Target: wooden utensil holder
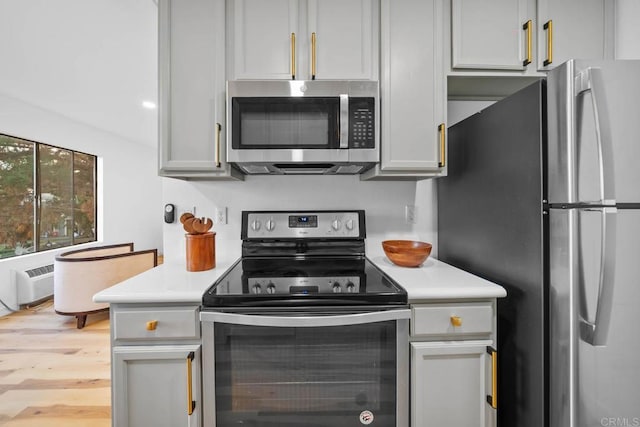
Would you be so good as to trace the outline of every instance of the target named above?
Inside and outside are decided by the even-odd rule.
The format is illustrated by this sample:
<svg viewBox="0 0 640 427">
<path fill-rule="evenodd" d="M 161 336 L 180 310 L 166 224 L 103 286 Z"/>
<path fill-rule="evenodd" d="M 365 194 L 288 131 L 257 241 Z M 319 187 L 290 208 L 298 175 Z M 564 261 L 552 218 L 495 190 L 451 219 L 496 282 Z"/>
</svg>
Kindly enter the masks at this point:
<svg viewBox="0 0 640 427">
<path fill-rule="evenodd" d="M 215 268 L 215 232 L 208 232 L 201 234 L 186 234 L 186 259 L 187 271 L 203 271 Z"/>
</svg>

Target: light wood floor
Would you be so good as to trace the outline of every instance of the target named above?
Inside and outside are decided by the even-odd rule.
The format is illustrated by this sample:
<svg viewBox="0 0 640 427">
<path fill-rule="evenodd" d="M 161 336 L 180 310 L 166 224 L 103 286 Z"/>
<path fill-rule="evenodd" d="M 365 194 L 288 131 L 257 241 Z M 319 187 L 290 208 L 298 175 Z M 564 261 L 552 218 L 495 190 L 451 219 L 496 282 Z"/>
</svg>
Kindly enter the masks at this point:
<svg viewBox="0 0 640 427">
<path fill-rule="evenodd" d="M 55 426 L 74 427 L 106 427 L 111 425 L 110 388 L 110 358 L 108 313 L 89 315 L 85 329 L 77 330 L 75 317 L 55 315 L 52 301 L 0 318 L 0 427 L 51 427 Z"/>
</svg>

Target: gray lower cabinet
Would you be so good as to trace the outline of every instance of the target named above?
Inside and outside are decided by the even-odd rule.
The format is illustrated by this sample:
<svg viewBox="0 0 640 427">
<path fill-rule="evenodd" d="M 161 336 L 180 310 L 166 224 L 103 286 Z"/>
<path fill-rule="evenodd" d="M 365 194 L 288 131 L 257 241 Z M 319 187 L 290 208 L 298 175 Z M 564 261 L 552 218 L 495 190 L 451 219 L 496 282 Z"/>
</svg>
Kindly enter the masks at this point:
<svg viewBox="0 0 640 427">
<path fill-rule="evenodd" d="M 112 367 L 112 426 L 117 427 L 130 427 L 151 426 L 158 427 L 201 426 L 202 403 L 201 366 L 201 352 L 199 312 L 198 306 L 126 304 L 111 304 Z"/>
<path fill-rule="evenodd" d="M 481 301 L 419 304 L 412 304 L 410 348 L 411 368 L 411 426 L 416 427 L 440 426 L 461 427 L 495 427 L 497 398 L 495 338 L 496 326 L 495 300 Z"/>
</svg>

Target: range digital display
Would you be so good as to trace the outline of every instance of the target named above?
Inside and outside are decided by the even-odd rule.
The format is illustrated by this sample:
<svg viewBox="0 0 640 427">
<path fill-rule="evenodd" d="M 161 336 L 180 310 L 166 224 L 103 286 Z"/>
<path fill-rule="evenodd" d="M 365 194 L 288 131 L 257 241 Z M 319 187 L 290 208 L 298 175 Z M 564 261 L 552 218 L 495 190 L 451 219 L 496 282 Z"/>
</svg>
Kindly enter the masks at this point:
<svg viewBox="0 0 640 427">
<path fill-rule="evenodd" d="M 289 218 L 289 228 L 318 228 L 318 219 L 317 215 L 290 215 Z"/>
</svg>

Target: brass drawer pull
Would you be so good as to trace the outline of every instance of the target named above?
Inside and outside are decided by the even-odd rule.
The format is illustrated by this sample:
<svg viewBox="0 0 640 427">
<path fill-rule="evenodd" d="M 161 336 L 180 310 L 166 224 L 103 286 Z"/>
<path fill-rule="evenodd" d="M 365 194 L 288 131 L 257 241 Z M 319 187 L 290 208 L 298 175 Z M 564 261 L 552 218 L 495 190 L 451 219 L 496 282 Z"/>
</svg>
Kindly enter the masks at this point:
<svg viewBox="0 0 640 427">
<path fill-rule="evenodd" d="M 216 169 L 221 167 L 220 153 L 221 135 L 221 127 L 220 123 L 216 123 L 215 128 L 215 146 L 214 161 Z"/>
<path fill-rule="evenodd" d="M 188 411 L 188 415 L 192 415 L 197 403 L 193 400 L 192 373 L 192 363 L 195 356 L 194 352 L 190 352 L 187 357 L 187 395 Z"/>
<path fill-rule="evenodd" d="M 491 395 L 487 397 L 487 401 L 493 409 L 497 409 L 497 350 L 492 347 L 488 346 L 487 349 L 487 353 L 491 355 L 492 369 L 492 376 L 491 381 L 492 379 Z"/>
<path fill-rule="evenodd" d="M 156 330 L 158 322 L 157 320 L 153 320 L 146 322 L 146 328 L 148 331 L 152 331 Z"/>
<path fill-rule="evenodd" d="M 458 316 L 451 316 L 450 319 L 451 324 L 455 327 L 459 327 L 462 326 L 462 318 Z"/>
<path fill-rule="evenodd" d="M 526 58 L 523 62 L 523 66 L 529 65 L 532 61 L 532 21 L 528 20 L 523 26 L 523 28 L 526 32 Z"/>
<path fill-rule="evenodd" d="M 445 129 L 446 131 L 445 124 L 446 123 L 442 123 L 438 126 L 438 130 L 440 137 L 440 160 L 438 166 L 441 167 L 445 167 L 446 163 L 446 153 L 445 155 L 446 148 Z"/>
<path fill-rule="evenodd" d="M 544 24 L 543 29 L 547 31 L 547 58 L 542 65 L 546 66 L 550 65 L 553 61 L 553 24 L 552 20 L 550 20 Z"/>
</svg>

